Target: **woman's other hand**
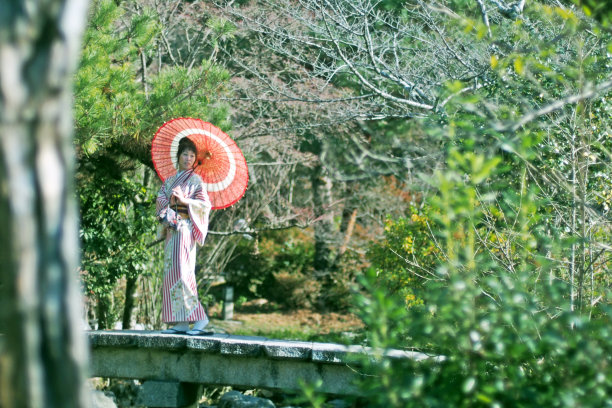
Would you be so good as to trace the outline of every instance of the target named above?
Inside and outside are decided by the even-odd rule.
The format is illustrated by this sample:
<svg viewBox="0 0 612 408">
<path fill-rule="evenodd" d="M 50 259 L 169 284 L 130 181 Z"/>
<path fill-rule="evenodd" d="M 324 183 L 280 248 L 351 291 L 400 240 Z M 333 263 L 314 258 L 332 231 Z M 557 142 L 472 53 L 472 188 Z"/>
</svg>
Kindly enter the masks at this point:
<svg viewBox="0 0 612 408">
<path fill-rule="evenodd" d="M 187 199 L 184 194 L 180 186 L 174 189 L 171 198 L 171 202 L 174 201 L 174 203 L 178 202 L 185 205 L 188 205 Z"/>
</svg>

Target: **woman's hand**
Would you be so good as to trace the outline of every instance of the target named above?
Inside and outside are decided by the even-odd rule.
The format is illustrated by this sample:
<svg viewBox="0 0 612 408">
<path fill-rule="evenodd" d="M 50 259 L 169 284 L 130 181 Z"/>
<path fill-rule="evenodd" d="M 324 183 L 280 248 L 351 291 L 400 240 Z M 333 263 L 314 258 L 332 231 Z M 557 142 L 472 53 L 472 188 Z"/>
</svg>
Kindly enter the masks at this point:
<svg viewBox="0 0 612 408">
<path fill-rule="evenodd" d="M 174 200 L 174 203 L 178 202 L 184 205 L 188 205 L 188 201 L 180 187 L 176 187 L 173 191 L 171 198 L 171 205 Z"/>
</svg>

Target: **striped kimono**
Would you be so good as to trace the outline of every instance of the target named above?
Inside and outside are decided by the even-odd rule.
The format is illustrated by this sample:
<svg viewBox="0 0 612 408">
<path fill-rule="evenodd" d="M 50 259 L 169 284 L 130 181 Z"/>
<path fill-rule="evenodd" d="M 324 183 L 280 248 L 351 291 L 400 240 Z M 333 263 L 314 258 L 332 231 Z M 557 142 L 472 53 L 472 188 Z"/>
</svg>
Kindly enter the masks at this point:
<svg viewBox="0 0 612 408">
<path fill-rule="evenodd" d="M 198 297 L 197 286 L 195 278 L 196 244 L 203 245 L 208 229 L 208 223 L 211 204 L 207 193 L 203 187 L 202 179 L 191 170 L 179 172 L 166 180 L 160 189 L 157 197 L 156 210 L 157 215 L 169 206 L 171 196 L 175 188 L 180 187 L 185 196 L 189 198 L 188 212 L 190 218 L 178 220 L 177 230 L 165 228 L 165 245 L 163 295 L 162 320 L 166 323 L 189 322 L 208 319 Z"/>
</svg>

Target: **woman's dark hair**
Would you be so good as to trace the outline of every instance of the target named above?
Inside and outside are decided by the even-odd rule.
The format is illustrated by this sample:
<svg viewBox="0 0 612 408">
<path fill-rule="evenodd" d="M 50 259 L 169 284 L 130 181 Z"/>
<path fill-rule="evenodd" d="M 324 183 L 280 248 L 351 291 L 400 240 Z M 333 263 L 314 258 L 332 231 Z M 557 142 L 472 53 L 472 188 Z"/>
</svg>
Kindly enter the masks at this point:
<svg viewBox="0 0 612 408">
<path fill-rule="evenodd" d="M 177 156 L 177 161 L 182 153 L 186 150 L 193 151 L 196 155 L 197 157 L 197 149 L 195 143 L 187 137 L 183 137 L 179 142 Z"/>
</svg>

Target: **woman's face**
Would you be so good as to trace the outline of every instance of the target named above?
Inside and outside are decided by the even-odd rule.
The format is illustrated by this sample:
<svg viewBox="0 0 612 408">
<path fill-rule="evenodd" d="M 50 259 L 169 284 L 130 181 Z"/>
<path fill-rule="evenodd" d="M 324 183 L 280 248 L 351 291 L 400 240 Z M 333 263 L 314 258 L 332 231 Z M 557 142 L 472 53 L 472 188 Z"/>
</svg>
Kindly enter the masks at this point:
<svg viewBox="0 0 612 408">
<path fill-rule="evenodd" d="M 192 150 L 186 149 L 179 156 L 178 162 L 179 170 L 184 171 L 182 170 L 187 170 L 193 168 L 196 158 L 196 154 Z"/>
</svg>

